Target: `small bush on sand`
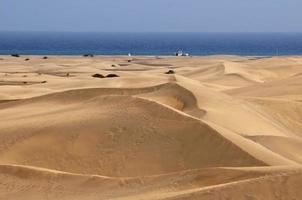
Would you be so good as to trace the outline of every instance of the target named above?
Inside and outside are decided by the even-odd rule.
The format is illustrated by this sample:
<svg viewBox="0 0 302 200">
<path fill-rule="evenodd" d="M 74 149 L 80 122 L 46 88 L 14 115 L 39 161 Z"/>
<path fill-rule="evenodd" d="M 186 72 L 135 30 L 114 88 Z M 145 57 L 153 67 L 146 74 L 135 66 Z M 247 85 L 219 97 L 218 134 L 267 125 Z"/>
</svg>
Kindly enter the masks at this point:
<svg viewBox="0 0 302 200">
<path fill-rule="evenodd" d="M 98 74 L 93 74 L 92 77 L 97 78 L 104 78 L 106 77 L 101 74 L 96 73 Z"/>
<path fill-rule="evenodd" d="M 120 77 L 118 75 L 114 74 L 109 74 L 105 77 L 108 78 Z"/>
<path fill-rule="evenodd" d="M 20 57 L 20 55 L 18 54 L 11 54 L 12 57 Z"/>
<path fill-rule="evenodd" d="M 94 57 L 94 55 L 92 54 L 85 54 L 82 56 L 87 57 Z"/>
<path fill-rule="evenodd" d="M 175 74 L 175 71 L 173 70 L 169 70 L 169 71 L 164 74 Z"/>
</svg>

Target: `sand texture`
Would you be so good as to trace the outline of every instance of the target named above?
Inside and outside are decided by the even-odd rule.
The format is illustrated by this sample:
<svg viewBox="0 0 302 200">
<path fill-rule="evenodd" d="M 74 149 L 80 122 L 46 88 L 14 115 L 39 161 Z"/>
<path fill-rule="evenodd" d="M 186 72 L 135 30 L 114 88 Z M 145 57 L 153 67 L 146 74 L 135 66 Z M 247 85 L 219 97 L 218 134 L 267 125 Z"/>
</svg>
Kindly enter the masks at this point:
<svg viewBox="0 0 302 200">
<path fill-rule="evenodd" d="M 189 57 L 135 57 L 129 62 L 127 57 L 68 57 L 50 56 L 46 59 L 40 56 L 22 56 L 18 58 L 0 55 L 0 200 L 162 200 L 302 200 L 302 57 L 249 57 L 227 56 Z M 109 74 L 114 74 L 119 77 L 105 77 Z M 101 77 L 91 77 L 95 74 Z"/>
</svg>

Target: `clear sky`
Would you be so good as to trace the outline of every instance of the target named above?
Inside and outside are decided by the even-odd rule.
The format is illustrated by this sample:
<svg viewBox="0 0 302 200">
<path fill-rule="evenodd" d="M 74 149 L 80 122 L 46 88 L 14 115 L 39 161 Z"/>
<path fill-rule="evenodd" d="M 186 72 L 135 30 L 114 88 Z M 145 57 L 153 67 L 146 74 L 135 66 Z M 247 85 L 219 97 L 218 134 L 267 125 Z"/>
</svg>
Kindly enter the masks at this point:
<svg viewBox="0 0 302 200">
<path fill-rule="evenodd" d="M 0 0 L 0 30 L 5 31 L 13 31 L 17 30 L 26 31 L 87 31 L 110 32 L 302 32 L 302 0 Z"/>
</svg>

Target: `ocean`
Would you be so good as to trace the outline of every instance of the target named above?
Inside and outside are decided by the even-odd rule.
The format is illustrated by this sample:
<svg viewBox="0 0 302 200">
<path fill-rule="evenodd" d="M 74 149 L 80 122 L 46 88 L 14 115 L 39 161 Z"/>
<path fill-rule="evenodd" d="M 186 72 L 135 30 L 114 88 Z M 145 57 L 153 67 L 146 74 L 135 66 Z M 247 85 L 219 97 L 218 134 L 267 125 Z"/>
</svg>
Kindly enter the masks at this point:
<svg viewBox="0 0 302 200">
<path fill-rule="evenodd" d="M 191 55 L 240 55 L 263 56 L 286 55 L 302 55 L 302 33 L 86 33 L 64 32 L 0 32 L 0 55 L 16 54 L 27 55 L 80 55 L 84 54 L 107 55 L 126 55 L 130 53 L 133 55 L 174 55 L 179 49 Z"/>
</svg>

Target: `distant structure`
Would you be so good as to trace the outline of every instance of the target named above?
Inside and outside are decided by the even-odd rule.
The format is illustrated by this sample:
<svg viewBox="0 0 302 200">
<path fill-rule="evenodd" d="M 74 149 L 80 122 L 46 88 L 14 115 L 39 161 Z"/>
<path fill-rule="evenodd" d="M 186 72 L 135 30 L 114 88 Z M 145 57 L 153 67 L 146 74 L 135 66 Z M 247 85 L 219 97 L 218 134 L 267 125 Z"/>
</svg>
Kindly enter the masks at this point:
<svg viewBox="0 0 302 200">
<path fill-rule="evenodd" d="M 132 57 L 131 53 L 128 53 L 128 62 L 131 62 L 132 61 Z"/>
<path fill-rule="evenodd" d="M 184 52 L 180 50 L 176 52 L 175 55 L 176 56 L 190 56 L 189 53 L 184 53 Z"/>
<path fill-rule="evenodd" d="M 179 50 L 180 51 L 177 51 L 175 55 L 178 56 L 183 56 L 183 54 L 184 56 L 183 51 Z"/>
</svg>

